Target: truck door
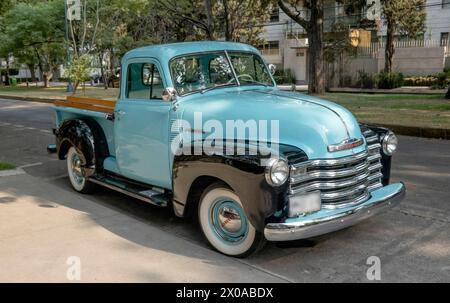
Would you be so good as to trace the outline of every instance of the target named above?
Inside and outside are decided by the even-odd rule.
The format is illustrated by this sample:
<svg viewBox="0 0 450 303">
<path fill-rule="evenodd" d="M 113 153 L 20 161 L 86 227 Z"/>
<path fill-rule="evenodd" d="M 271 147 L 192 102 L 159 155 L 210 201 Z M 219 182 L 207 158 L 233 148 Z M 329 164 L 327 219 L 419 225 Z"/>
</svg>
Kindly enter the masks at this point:
<svg viewBox="0 0 450 303">
<path fill-rule="evenodd" d="M 115 110 L 115 136 L 116 158 L 119 171 L 125 177 L 148 184 L 170 189 L 172 185 L 170 168 L 168 139 L 169 131 L 169 115 L 171 108 L 171 103 L 162 100 L 162 93 L 164 89 L 163 77 L 159 63 L 155 60 L 149 59 L 138 59 L 129 62 L 122 74 L 123 78 L 121 84 L 122 92 Z"/>
</svg>

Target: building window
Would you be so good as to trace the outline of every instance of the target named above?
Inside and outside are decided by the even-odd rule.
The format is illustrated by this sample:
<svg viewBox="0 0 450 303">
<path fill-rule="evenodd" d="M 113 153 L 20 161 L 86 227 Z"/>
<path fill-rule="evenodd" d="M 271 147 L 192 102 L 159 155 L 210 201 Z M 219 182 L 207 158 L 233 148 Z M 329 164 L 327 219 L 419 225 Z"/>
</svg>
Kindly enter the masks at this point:
<svg viewBox="0 0 450 303">
<path fill-rule="evenodd" d="M 440 42 L 441 46 L 447 46 L 449 43 L 449 39 L 450 37 L 448 32 L 444 32 L 446 33 L 441 33 L 441 35 Z"/>
<path fill-rule="evenodd" d="M 442 8 L 450 8 L 450 0 L 442 0 Z"/>
<path fill-rule="evenodd" d="M 280 18 L 279 20 L 279 11 L 278 6 L 277 8 L 273 10 L 270 16 L 270 22 L 273 23 L 275 22 L 279 22 Z"/>
<path fill-rule="evenodd" d="M 258 47 L 262 54 L 262 55 L 266 56 L 277 55 L 278 57 L 279 53 L 279 41 L 270 41 L 265 44 Z"/>
</svg>

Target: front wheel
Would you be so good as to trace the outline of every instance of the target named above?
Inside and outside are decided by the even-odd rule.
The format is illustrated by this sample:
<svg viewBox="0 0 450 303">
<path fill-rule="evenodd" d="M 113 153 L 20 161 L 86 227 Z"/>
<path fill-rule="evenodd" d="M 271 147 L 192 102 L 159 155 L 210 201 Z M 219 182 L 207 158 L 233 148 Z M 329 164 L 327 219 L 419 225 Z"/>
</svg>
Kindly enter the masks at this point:
<svg viewBox="0 0 450 303">
<path fill-rule="evenodd" d="M 79 154 L 73 145 L 69 150 L 67 156 L 67 166 L 69 178 L 73 188 L 78 192 L 86 194 L 92 193 L 95 189 L 95 185 L 87 180 L 85 176 L 83 167 L 82 166 L 82 159 L 83 155 Z"/>
<path fill-rule="evenodd" d="M 245 213 L 241 202 L 238 196 L 231 190 L 221 183 L 216 183 L 206 189 L 200 200 L 198 212 L 200 225 L 205 236 L 209 243 L 217 250 L 225 255 L 242 258 L 246 257 L 262 248 L 265 242 L 263 234 L 257 231 L 250 222 Z"/>
</svg>

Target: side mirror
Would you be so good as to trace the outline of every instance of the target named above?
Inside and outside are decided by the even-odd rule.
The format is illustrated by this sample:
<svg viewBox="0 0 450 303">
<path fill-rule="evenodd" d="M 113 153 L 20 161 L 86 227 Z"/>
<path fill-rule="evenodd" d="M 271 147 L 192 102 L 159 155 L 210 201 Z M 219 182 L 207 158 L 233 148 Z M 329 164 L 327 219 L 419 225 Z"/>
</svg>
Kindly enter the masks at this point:
<svg viewBox="0 0 450 303">
<path fill-rule="evenodd" d="M 162 99 L 167 102 L 171 102 L 176 100 L 177 98 L 177 93 L 174 87 L 169 87 L 165 89 L 164 90 L 162 94 Z"/>
<path fill-rule="evenodd" d="M 269 64 L 269 70 L 272 76 L 273 75 L 276 73 L 276 66 L 273 64 Z"/>
</svg>

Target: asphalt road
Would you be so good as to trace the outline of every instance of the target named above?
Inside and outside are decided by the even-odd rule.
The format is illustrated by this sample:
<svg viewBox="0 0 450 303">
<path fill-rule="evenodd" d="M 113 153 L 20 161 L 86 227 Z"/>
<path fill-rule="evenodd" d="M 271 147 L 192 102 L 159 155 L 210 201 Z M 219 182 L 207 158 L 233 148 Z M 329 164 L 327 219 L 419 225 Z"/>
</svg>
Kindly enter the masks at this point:
<svg viewBox="0 0 450 303">
<path fill-rule="evenodd" d="M 61 228 L 60 216 L 68 216 L 68 222 L 78 222 L 79 213 L 90 215 L 89 228 L 98 228 L 101 232 L 86 233 L 86 228 L 78 228 L 76 224 L 70 225 L 73 238 L 70 243 L 90 266 L 87 281 L 156 281 L 243 282 L 247 281 L 310 282 L 367 282 L 368 258 L 374 255 L 381 260 L 381 282 L 450 282 L 450 142 L 400 136 L 400 149 L 394 159 L 393 181 L 405 181 L 408 190 L 407 197 L 400 207 L 348 229 L 310 240 L 284 243 L 270 243 L 260 254 L 244 260 L 228 258 L 210 250 L 195 223 L 176 218 L 169 209 L 160 209 L 103 188 L 95 195 L 81 197 L 73 192 L 65 175 L 65 164 L 46 152 L 46 145 L 55 142 L 51 130 L 53 123 L 53 114 L 50 105 L 16 101 L 0 100 L 0 162 L 7 162 L 22 166 L 26 175 L 0 178 L 0 281 L 58 281 L 65 278 L 50 271 L 52 261 L 64 255 L 59 249 L 68 245 L 63 234 L 70 232 Z M 155 267 L 140 267 L 142 260 L 157 260 L 167 273 L 163 275 L 152 274 L 163 269 Z M 30 204 L 30 200 L 38 201 L 39 211 Z M 31 251 L 37 254 L 38 258 L 29 257 Z M 139 268 L 139 275 L 129 270 Z M 52 213 L 52 207 L 59 210 Z M 22 202 L 14 206 L 14 201 Z M 46 217 L 43 223 L 40 216 Z"/>
</svg>

